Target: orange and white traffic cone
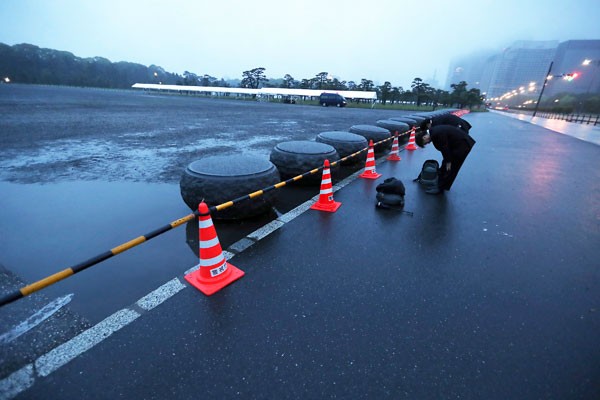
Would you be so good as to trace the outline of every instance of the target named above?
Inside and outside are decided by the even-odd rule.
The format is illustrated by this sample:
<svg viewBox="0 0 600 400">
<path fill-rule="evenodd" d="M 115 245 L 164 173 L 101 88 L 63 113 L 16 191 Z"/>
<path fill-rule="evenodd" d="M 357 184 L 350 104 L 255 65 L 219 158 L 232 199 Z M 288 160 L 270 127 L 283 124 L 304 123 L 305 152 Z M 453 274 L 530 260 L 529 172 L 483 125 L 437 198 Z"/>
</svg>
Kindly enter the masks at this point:
<svg viewBox="0 0 600 400">
<path fill-rule="evenodd" d="M 401 159 L 399 155 L 399 149 L 398 136 L 397 132 L 394 136 L 392 147 L 390 154 L 387 158 L 387 160 L 392 161 L 401 161 Z"/>
<path fill-rule="evenodd" d="M 363 173 L 359 175 L 359 177 L 369 179 L 378 179 L 381 175 L 376 172 L 375 158 L 374 155 L 373 141 L 370 139 L 366 162 L 365 165 L 365 169 Z"/>
<path fill-rule="evenodd" d="M 341 206 L 341 202 L 335 202 L 333 198 L 332 182 L 331 178 L 330 167 L 330 162 L 326 159 L 324 163 L 320 193 L 318 202 L 317 202 L 310 207 L 312 209 L 330 212 L 334 212 Z"/>
<path fill-rule="evenodd" d="M 199 225 L 199 269 L 186 275 L 185 278 L 190 284 L 209 296 L 243 276 L 244 272 L 226 261 L 223 254 L 221 246 L 212 221 L 208 207 L 205 202 L 201 202 L 198 207 L 199 215 L 198 219 Z"/>
<path fill-rule="evenodd" d="M 411 131 L 411 133 L 408 144 L 405 146 L 405 150 L 415 150 L 417 149 L 415 141 L 415 132 L 416 128 L 414 126 Z"/>
</svg>

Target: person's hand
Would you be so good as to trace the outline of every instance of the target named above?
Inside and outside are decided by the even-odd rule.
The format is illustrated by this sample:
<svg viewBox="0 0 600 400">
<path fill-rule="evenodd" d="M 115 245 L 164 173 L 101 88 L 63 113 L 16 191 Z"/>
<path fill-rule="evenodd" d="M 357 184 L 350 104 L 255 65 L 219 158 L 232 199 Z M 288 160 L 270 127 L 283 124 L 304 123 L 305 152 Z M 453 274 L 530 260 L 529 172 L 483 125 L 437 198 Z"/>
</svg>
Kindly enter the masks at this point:
<svg viewBox="0 0 600 400">
<path fill-rule="evenodd" d="M 446 164 L 446 170 L 448 173 L 451 169 L 451 164 L 452 163 L 448 162 Z"/>
</svg>

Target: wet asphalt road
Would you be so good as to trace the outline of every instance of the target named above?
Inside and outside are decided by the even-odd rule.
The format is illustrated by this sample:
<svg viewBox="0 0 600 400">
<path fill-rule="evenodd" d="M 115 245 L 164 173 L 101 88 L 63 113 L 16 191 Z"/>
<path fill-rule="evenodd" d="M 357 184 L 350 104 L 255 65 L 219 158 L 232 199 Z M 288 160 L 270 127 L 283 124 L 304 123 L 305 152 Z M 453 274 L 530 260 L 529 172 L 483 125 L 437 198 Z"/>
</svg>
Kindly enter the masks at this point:
<svg viewBox="0 0 600 400">
<path fill-rule="evenodd" d="M 138 316 L 119 331 L 50 374 L 24 372 L 34 383 L 17 398 L 37 398 L 51 394 L 58 398 L 380 398 L 597 399 L 600 395 L 600 316 L 600 272 L 598 268 L 600 233 L 600 169 L 590 167 L 599 159 L 599 146 L 496 114 L 468 114 L 477 142 L 451 191 L 443 196 L 427 196 L 411 181 L 426 158 L 440 158 L 433 148 L 401 153 L 401 163 L 384 162 L 376 167 L 383 177 L 396 176 L 407 185 L 406 207 L 414 216 L 382 212 L 373 208 L 376 182 L 357 179 L 335 193 L 342 206 L 333 214 L 308 210 L 231 259 L 232 263 L 246 272 L 246 276 L 210 298 L 187 286 L 149 312 L 133 305 L 121 311 Z"/>
</svg>

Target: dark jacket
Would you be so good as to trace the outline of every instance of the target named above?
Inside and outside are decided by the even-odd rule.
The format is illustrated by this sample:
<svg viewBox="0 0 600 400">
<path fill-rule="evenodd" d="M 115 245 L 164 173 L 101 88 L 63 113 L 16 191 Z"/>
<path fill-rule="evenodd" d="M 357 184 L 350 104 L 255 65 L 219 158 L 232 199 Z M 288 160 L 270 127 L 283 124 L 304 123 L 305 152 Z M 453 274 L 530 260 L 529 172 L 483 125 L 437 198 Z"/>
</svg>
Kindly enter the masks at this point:
<svg viewBox="0 0 600 400">
<path fill-rule="evenodd" d="M 453 114 L 446 114 L 438 116 L 432 118 L 432 122 L 431 126 L 444 125 L 450 125 L 461 128 L 463 130 L 468 133 L 472 126 L 465 120 Z"/>
<path fill-rule="evenodd" d="M 475 143 L 474 139 L 461 129 L 450 125 L 438 125 L 430 128 L 429 133 L 430 133 L 431 141 L 435 148 L 442 153 L 444 160 L 452 162 L 452 161 L 465 158 L 468 153 Z"/>
<path fill-rule="evenodd" d="M 429 130 L 431 141 L 436 149 L 442 153 L 443 157 L 438 184 L 439 190 L 450 190 L 456 177 L 471 149 L 475 143 L 474 139 L 461 129 L 450 125 L 439 125 L 433 127 Z M 451 170 L 449 171 L 445 168 L 449 162 L 451 165 Z"/>
</svg>

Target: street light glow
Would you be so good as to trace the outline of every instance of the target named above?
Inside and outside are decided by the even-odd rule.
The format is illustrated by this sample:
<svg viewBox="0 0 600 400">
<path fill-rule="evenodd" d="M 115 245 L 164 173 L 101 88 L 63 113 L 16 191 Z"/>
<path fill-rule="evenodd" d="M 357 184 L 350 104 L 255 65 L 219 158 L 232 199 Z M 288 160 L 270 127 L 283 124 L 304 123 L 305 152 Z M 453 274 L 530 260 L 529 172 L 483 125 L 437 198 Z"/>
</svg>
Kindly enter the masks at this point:
<svg viewBox="0 0 600 400">
<path fill-rule="evenodd" d="M 585 59 L 582 63 L 583 66 L 586 66 L 590 64 L 593 61 L 589 59 Z"/>
</svg>

